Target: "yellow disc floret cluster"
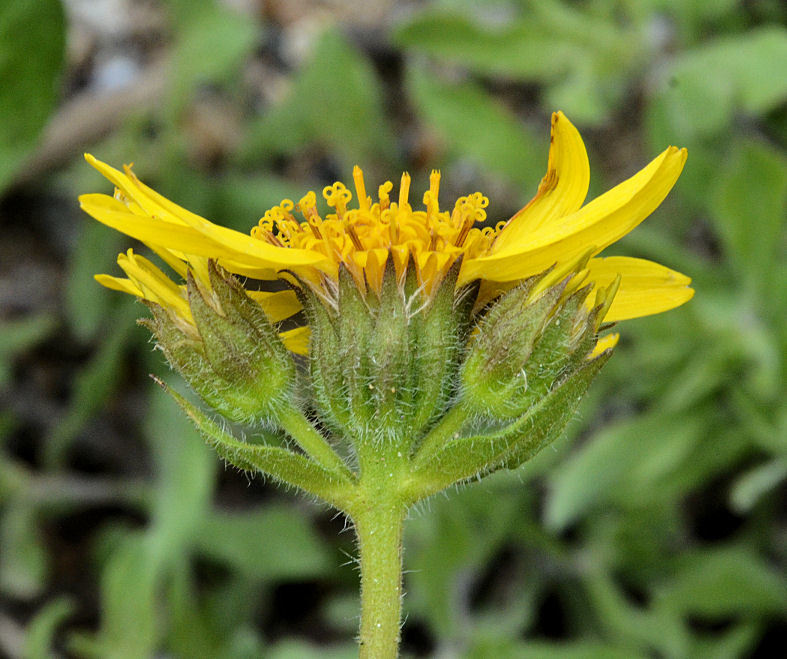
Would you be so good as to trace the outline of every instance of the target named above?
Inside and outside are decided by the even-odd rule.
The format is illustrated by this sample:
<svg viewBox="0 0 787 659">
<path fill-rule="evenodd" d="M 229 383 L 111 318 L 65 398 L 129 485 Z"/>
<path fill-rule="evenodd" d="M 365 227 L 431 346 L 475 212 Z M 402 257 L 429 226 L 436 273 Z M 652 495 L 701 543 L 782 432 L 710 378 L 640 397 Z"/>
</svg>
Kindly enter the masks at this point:
<svg viewBox="0 0 787 659">
<path fill-rule="evenodd" d="M 359 288 L 379 292 L 389 254 L 398 276 L 403 276 L 411 258 L 421 285 L 429 294 L 460 255 L 470 258 L 487 253 L 496 234 L 496 228 L 476 226 L 485 221 L 488 198 L 478 192 L 458 199 L 451 211 L 441 210 L 439 204 L 440 172 L 432 171 L 429 186 L 423 197 L 424 210 L 414 210 L 409 202 L 411 176 L 406 173 L 402 175 L 398 201 L 391 201 L 390 195 L 393 185 L 389 180 L 378 187 L 378 200 L 374 203 L 367 195 L 362 170 L 356 166 L 353 173 L 358 208 L 348 208 L 354 194 L 339 181 L 323 189 L 323 197 L 332 211 L 323 216 L 318 212 L 315 192 L 309 192 L 295 204 L 289 198 L 269 210 L 252 230 L 251 236 L 277 246 L 304 249 L 323 254 L 336 269 L 330 276 L 335 280 L 340 265 L 344 265 L 352 275 Z M 302 219 L 295 217 L 294 210 Z"/>
</svg>

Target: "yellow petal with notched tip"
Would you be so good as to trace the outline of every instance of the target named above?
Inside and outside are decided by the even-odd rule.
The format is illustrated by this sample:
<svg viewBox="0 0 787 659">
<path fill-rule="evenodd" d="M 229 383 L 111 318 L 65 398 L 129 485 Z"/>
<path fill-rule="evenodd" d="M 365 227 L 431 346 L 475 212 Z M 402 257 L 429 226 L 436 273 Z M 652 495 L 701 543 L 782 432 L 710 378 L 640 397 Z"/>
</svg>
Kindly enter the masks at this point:
<svg viewBox="0 0 787 659">
<path fill-rule="evenodd" d="M 163 247 L 172 247 L 181 252 L 199 256 L 223 259 L 230 263 L 236 262 L 266 271 L 290 267 L 315 265 L 325 260 L 325 256 L 306 250 L 276 248 L 249 237 L 247 241 L 272 249 L 280 249 L 287 258 L 281 259 L 279 254 L 272 260 L 266 250 L 250 250 L 246 252 L 226 243 L 216 242 L 195 228 L 176 222 L 138 215 L 130 212 L 122 202 L 103 194 L 88 194 L 79 197 L 81 207 L 96 220 L 143 242 Z"/>
<path fill-rule="evenodd" d="M 322 254 L 308 250 L 283 248 L 254 239 L 250 235 L 217 225 L 175 204 L 145 185 L 131 173 L 125 174 L 98 160 L 89 154 L 85 154 L 86 160 L 120 189 L 122 193 L 139 206 L 148 216 L 173 224 L 181 224 L 193 228 L 209 242 L 221 246 L 238 254 L 250 257 L 252 265 L 257 265 L 260 259 L 284 267 L 304 265 L 318 265 L 326 260 Z M 188 251 L 176 242 L 165 242 L 157 241 L 158 244 Z M 97 220 L 102 219 L 93 215 Z"/>
<path fill-rule="evenodd" d="M 579 133 L 561 111 L 552 115 L 550 143 L 547 172 L 540 183 L 535 197 L 509 220 L 495 240 L 492 247 L 493 253 L 509 247 L 527 244 L 531 235 L 537 230 L 578 210 L 586 198 L 590 179 L 590 171 L 587 153 Z"/>
<path fill-rule="evenodd" d="M 689 287 L 691 278 L 657 263 L 643 259 L 617 256 L 591 259 L 587 267 L 589 272 L 588 279 L 594 282 L 595 288 L 602 288 L 612 283 L 619 274 L 621 277 L 620 286 L 604 319 L 605 322 L 613 322 L 655 314 L 672 309 L 683 304 L 693 297 L 695 291 Z"/>
<path fill-rule="evenodd" d="M 628 233 L 657 208 L 677 181 L 686 159 L 686 150 L 669 147 L 640 172 L 594 200 L 576 212 L 535 232 L 526 245 L 515 245 L 494 254 L 469 260 L 463 263 L 459 284 L 478 278 L 487 278 L 502 281 L 521 279 L 545 270 L 555 264 L 577 257 L 591 245 L 596 245 L 596 254 Z"/>
</svg>

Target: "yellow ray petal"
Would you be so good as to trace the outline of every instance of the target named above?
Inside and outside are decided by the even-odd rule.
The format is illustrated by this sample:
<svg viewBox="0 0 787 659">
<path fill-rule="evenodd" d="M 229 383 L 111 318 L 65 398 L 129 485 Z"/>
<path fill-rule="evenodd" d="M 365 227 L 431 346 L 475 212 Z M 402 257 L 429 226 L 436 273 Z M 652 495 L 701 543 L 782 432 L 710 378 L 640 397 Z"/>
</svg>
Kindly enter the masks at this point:
<svg viewBox="0 0 787 659">
<path fill-rule="evenodd" d="M 130 248 L 125 254 L 119 254 L 117 261 L 129 278 L 143 292 L 143 298 L 154 302 L 165 308 L 174 310 L 178 316 L 191 323 L 192 317 L 188 303 L 181 287 L 170 280 L 160 269 L 147 259 L 134 253 Z"/>
<path fill-rule="evenodd" d="M 611 333 L 600 338 L 587 358 L 590 361 L 605 351 L 615 347 L 619 340 L 619 333 Z"/>
<path fill-rule="evenodd" d="M 459 285 L 476 278 L 488 278 L 500 281 L 510 281 L 536 274 L 556 264 L 576 257 L 593 244 L 597 253 L 629 232 L 656 209 L 677 181 L 686 159 L 686 150 L 670 146 L 640 172 L 594 200 L 576 212 L 557 222 L 544 226 L 531 236 L 527 245 L 513 245 L 495 254 L 465 261 L 460 274 Z"/>
<path fill-rule="evenodd" d="M 310 335 L 310 328 L 307 326 L 303 326 L 280 333 L 279 336 L 287 349 L 296 354 L 303 355 L 308 355 Z"/>
<path fill-rule="evenodd" d="M 222 258 L 243 265 L 270 270 L 292 267 L 317 265 L 325 261 L 324 255 L 308 250 L 276 248 L 248 236 L 248 242 L 258 243 L 244 252 L 244 241 L 237 241 L 233 246 L 227 241 L 218 241 L 190 226 L 179 223 L 137 215 L 127 210 L 122 202 L 103 194 L 88 194 L 79 197 L 81 207 L 96 220 L 143 242 L 176 249 L 181 252 L 204 257 Z M 272 253 L 267 249 L 258 249 L 257 246 L 279 251 Z M 244 235 L 234 231 L 239 236 Z"/>
<path fill-rule="evenodd" d="M 116 277 L 104 274 L 95 274 L 94 279 L 101 285 L 109 289 L 127 293 L 140 298 L 145 297 L 141 289 L 129 279 Z"/>
<path fill-rule="evenodd" d="M 260 305 L 271 323 L 279 322 L 299 312 L 302 308 L 301 304 L 293 290 L 284 290 L 276 292 L 256 291 L 247 291 L 247 294 Z"/>
<path fill-rule="evenodd" d="M 526 245 L 529 238 L 537 229 L 578 210 L 586 198 L 590 179 L 590 171 L 587 153 L 579 133 L 561 111 L 552 115 L 550 146 L 546 176 L 542 178 L 535 196 L 529 203 L 511 218 L 496 239 L 493 246 L 493 252 L 517 245 Z"/>
<path fill-rule="evenodd" d="M 163 260 L 168 265 L 185 281 L 188 269 L 187 257 L 183 253 L 164 247 L 151 244 L 146 245 Z"/>
<path fill-rule="evenodd" d="M 285 267 L 304 265 L 319 265 L 327 259 L 321 254 L 307 250 L 286 248 L 275 246 L 254 238 L 250 235 L 217 225 L 175 204 L 144 184 L 132 174 L 125 174 L 98 160 L 89 154 L 85 154 L 86 160 L 138 205 L 152 218 L 157 218 L 173 224 L 182 224 L 191 227 L 213 242 L 241 254 L 245 254 Z M 177 243 L 162 243 L 167 246 L 182 247 Z"/>
<path fill-rule="evenodd" d="M 628 257 L 608 257 L 592 259 L 587 266 L 589 272 L 588 279 L 593 282 L 596 289 L 607 286 L 613 282 L 617 275 L 621 276 L 620 286 L 604 319 L 605 322 L 613 322 L 660 313 L 682 305 L 693 297 L 695 291 L 689 287 L 691 278 L 652 261 Z"/>
</svg>

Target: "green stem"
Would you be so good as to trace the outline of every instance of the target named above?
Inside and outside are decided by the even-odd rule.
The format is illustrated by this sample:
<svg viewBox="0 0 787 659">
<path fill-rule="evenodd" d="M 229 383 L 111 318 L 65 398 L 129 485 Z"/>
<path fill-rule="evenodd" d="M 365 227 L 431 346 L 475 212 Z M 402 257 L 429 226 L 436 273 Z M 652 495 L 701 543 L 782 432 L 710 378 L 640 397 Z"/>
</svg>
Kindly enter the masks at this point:
<svg viewBox="0 0 787 659">
<path fill-rule="evenodd" d="M 469 417 L 469 413 L 464 405 L 460 403 L 450 409 L 439 422 L 424 439 L 416 453 L 414 461 L 414 466 L 421 464 L 433 457 L 447 442 L 456 437 Z"/>
<path fill-rule="evenodd" d="M 353 475 L 345 463 L 334 450 L 322 434 L 318 432 L 306 418 L 300 410 L 289 404 L 279 411 L 277 420 L 281 426 L 299 445 L 307 454 L 322 466 L 330 471 L 352 479 Z"/>
<path fill-rule="evenodd" d="M 401 604 L 402 596 L 402 534 L 405 511 L 404 507 L 386 502 L 381 502 L 354 518 L 360 553 L 361 581 L 361 621 L 359 642 L 361 659 L 387 659 L 397 657 L 400 637 Z"/>
</svg>

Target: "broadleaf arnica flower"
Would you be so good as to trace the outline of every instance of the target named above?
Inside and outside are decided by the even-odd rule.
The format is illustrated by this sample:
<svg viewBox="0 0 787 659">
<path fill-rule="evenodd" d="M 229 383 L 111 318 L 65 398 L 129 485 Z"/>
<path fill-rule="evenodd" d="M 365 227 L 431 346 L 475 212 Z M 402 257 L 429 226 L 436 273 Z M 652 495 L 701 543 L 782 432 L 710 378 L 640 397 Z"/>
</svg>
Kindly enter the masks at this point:
<svg viewBox="0 0 787 659">
<path fill-rule="evenodd" d="M 165 264 L 161 266 L 130 249 L 117 258 L 126 277 L 96 275 L 100 284 L 142 298 L 153 317 L 142 322 L 151 329 L 171 366 L 180 372 L 203 401 L 229 420 L 287 434 L 299 448 L 239 440 L 174 391 L 168 390 L 223 459 L 241 469 L 260 472 L 306 491 L 343 511 L 354 523 L 359 543 L 362 589 L 361 656 L 394 657 L 399 637 L 401 597 L 401 530 L 407 511 L 417 502 L 452 485 L 522 464 L 558 437 L 572 417 L 585 391 L 613 351 L 618 334 L 598 335 L 614 322 L 671 310 L 692 298 L 689 277 L 642 258 L 598 255 L 655 211 L 677 181 L 686 159 L 686 150 L 669 147 L 638 173 L 585 205 L 590 176 L 587 154 L 577 129 L 559 112 L 553 115 L 547 171 L 533 199 L 510 219 L 487 225 L 488 198 L 478 192 L 461 197 L 450 207 L 440 207 L 440 172 L 433 171 L 419 209 L 410 202 L 410 175 L 403 173 L 396 196 L 391 181 L 380 185 L 373 200 L 360 167 L 353 170 L 353 191 L 340 181 L 322 190 L 328 213 L 320 213 L 315 192 L 276 205 L 246 234 L 213 224 L 166 199 L 142 183 L 127 166 L 121 172 L 88 155 L 87 160 L 116 186 L 114 195 L 90 194 L 80 197 L 81 207 L 97 220 L 144 243 Z M 283 280 L 285 290 L 259 291 L 259 280 Z"/>
<path fill-rule="evenodd" d="M 323 217 L 318 213 L 316 195 L 311 191 L 296 203 L 288 200 L 269 210 L 248 235 L 212 223 L 180 207 L 143 184 L 127 166 L 122 173 L 87 154 L 87 160 L 117 187 L 115 195 L 89 194 L 79 197 L 82 208 L 97 220 L 145 243 L 182 277 L 189 268 L 201 282 L 207 283 L 207 259 L 212 258 L 231 273 L 259 280 L 288 278 L 292 272 L 329 300 L 333 299 L 340 265 L 348 269 L 360 290 L 379 292 L 386 264 L 390 258 L 400 276 L 411 258 L 420 283 L 429 291 L 437 286 L 453 263 L 463 257 L 457 287 L 476 279 L 484 282 L 479 293 L 485 301 L 510 285 L 553 267 L 556 274 L 585 260 L 581 279 L 601 289 L 620 277 L 618 289 L 603 321 L 614 322 L 661 312 L 681 305 L 693 296 L 689 278 L 657 263 L 632 257 L 597 257 L 605 248 L 627 234 L 656 209 L 676 182 L 686 159 L 686 150 L 670 146 L 638 173 L 584 206 L 590 175 L 587 155 L 578 131 L 561 112 L 553 114 L 548 167 L 534 198 L 510 219 L 485 227 L 487 198 L 478 192 L 458 199 L 451 210 L 441 209 L 439 201 L 440 172 L 432 172 L 421 210 L 414 210 L 409 197 L 410 175 L 402 175 L 397 197 L 391 200 L 392 182 L 380 184 L 376 202 L 370 199 L 361 169 L 352 172 L 357 206 L 351 209 L 352 192 L 340 181 L 322 190 L 331 212 Z M 184 285 L 177 285 L 149 260 L 130 251 L 117 259 L 127 279 L 98 275 L 101 284 L 160 303 L 188 325 L 192 325 Z M 301 305 L 292 293 L 250 292 L 275 323 L 297 312 Z M 308 332 L 298 328 L 282 337 L 293 351 L 304 353 L 308 348 Z"/>
</svg>

